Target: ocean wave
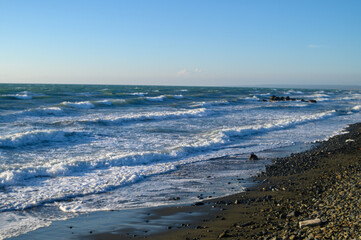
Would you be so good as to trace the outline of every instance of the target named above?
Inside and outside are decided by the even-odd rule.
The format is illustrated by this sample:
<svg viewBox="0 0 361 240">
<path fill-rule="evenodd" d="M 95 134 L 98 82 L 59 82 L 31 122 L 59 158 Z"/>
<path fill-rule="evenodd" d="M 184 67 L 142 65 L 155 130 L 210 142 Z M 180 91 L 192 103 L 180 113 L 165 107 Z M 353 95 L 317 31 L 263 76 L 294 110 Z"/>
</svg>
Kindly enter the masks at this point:
<svg viewBox="0 0 361 240">
<path fill-rule="evenodd" d="M 327 98 L 331 97 L 327 94 L 323 93 L 316 93 L 312 95 L 311 96 L 319 98 Z"/>
<path fill-rule="evenodd" d="M 70 102 L 66 101 L 61 103 L 60 105 L 64 107 L 67 107 L 79 109 L 89 109 L 94 108 L 98 106 L 110 106 L 120 104 L 132 103 L 132 101 L 133 99 L 124 100 L 126 99 L 102 99 L 104 100 L 90 101 Z"/>
<path fill-rule="evenodd" d="M 64 161 L 60 163 L 37 166 L 30 166 L 15 170 L 8 170 L 0 173 L 0 187 L 7 187 L 12 186 L 12 194 L 2 193 L 0 201 L 0 211 L 18 210 L 40 205 L 49 202 L 53 202 L 80 196 L 105 192 L 110 191 L 115 188 L 138 181 L 145 177 L 166 172 L 174 169 L 177 165 L 182 164 L 180 160 L 192 156 L 227 145 L 237 138 L 258 134 L 281 130 L 305 123 L 325 119 L 337 115 L 336 111 L 328 111 L 315 114 L 289 119 L 282 119 L 260 125 L 221 129 L 194 135 L 192 141 L 165 149 L 161 151 L 151 151 L 126 154 L 106 153 L 90 159 L 86 157 L 79 159 Z M 82 210 L 60 204 L 61 210 L 67 212 L 76 212 Z M 33 191 L 23 191 L 23 187 L 18 183 L 25 183 Z M 17 201 L 9 201 L 17 193 Z"/>
<path fill-rule="evenodd" d="M 184 96 L 180 94 L 181 95 L 167 95 L 168 98 L 181 99 L 185 98 L 184 97 Z"/>
<path fill-rule="evenodd" d="M 121 157 L 120 162 L 126 161 L 126 165 L 116 166 L 116 161 L 102 168 L 100 166 L 105 163 L 101 160 L 97 166 L 89 162 L 85 163 L 81 163 L 64 166 L 68 167 L 67 171 L 60 172 L 56 175 L 51 173 L 51 168 L 24 169 L 16 171 L 10 171 L 0 174 L 2 185 L 8 187 L 15 183 L 22 182 L 26 179 L 25 184 L 26 192 L 22 185 L 13 185 L 11 193 L 4 192 L 0 193 L 0 212 L 15 210 L 21 210 L 45 204 L 77 197 L 107 192 L 125 185 L 136 182 L 143 178 L 162 173 L 175 169 L 174 165 L 170 163 L 160 163 L 132 165 L 127 160 L 131 160 L 133 156 Z M 61 211 L 74 211 L 61 206 L 60 202 Z M 155 154 L 156 159 L 162 158 L 162 154 Z M 152 154 L 146 154 L 145 159 L 149 159 Z M 140 162 L 143 157 L 138 157 Z M 16 195 L 16 201 L 13 200 Z M 4 178 L 5 174 L 8 179 Z"/>
<path fill-rule="evenodd" d="M 163 102 L 166 98 L 171 99 L 183 99 L 184 97 L 184 96 L 180 94 L 178 95 L 163 95 L 151 97 L 145 97 L 144 99 L 148 101 L 159 102 Z"/>
<path fill-rule="evenodd" d="M 204 102 L 197 102 L 190 104 L 190 107 L 205 107 L 207 108 L 215 106 L 224 105 L 229 105 L 230 103 L 230 102 L 226 100 L 222 100 L 220 101 Z"/>
<path fill-rule="evenodd" d="M 36 115 L 58 115 L 63 113 L 63 109 L 59 107 L 42 107 L 40 108 L 32 109 L 24 111 L 25 114 Z"/>
<path fill-rule="evenodd" d="M 100 100 L 95 102 L 101 105 L 107 105 L 108 106 L 113 105 L 113 101 L 111 100 Z"/>
<path fill-rule="evenodd" d="M 291 89 L 293 90 L 289 90 L 285 92 L 283 93 L 285 94 L 304 94 L 304 92 L 297 90 L 295 90 Z"/>
<path fill-rule="evenodd" d="M 9 212 L 5 213 L 1 213 L 0 218 L 1 225 L 0 230 L 0 239 L 6 239 L 14 237 L 37 229 L 42 227 L 46 227 L 50 226 L 52 222 L 51 219 L 46 219 L 35 217 L 30 214 L 26 213 Z"/>
<path fill-rule="evenodd" d="M 199 108 L 201 109 L 196 109 L 177 111 L 154 112 L 150 113 L 136 114 L 129 114 L 119 117 L 100 118 L 85 120 L 82 121 L 87 122 L 93 122 L 107 124 L 120 124 L 130 122 L 134 122 L 152 120 L 164 120 L 180 118 L 188 118 L 201 117 L 205 116 L 210 112 L 204 108 Z"/>
<path fill-rule="evenodd" d="M 47 95 L 41 94 L 33 93 L 29 91 L 23 91 L 15 94 L 8 94 L 2 95 L 4 97 L 8 97 L 17 99 L 22 100 L 30 100 L 34 97 L 43 97 Z"/>
<path fill-rule="evenodd" d="M 282 102 L 276 102 L 279 104 L 266 105 L 263 107 L 264 106 L 256 107 L 257 108 L 275 109 L 286 108 L 304 108 L 309 107 L 314 105 L 311 104 L 306 102 L 294 101 L 289 101 L 285 102 L 281 101 Z"/>
<path fill-rule="evenodd" d="M 14 121 L 15 119 L 19 119 L 25 117 L 33 117 L 56 116 L 63 115 L 64 113 L 63 109 L 59 107 L 38 107 L 40 108 L 36 108 L 25 110 L 12 112 L 5 114 L 2 115 L 1 122 L 5 122 Z"/>
<path fill-rule="evenodd" d="M 307 115 L 296 118 L 283 119 L 272 122 L 265 124 L 252 126 L 248 126 L 226 129 L 222 129 L 221 134 L 223 141 L 232 137 L 240 137 L 273 131 L 285 129 L 298 125 L 313 121 L 321 120 L 329 118 L 335 116 L 337 116 L 337 112 L 334 110 L 319 113 L 311 115 Z"/>
<path fill-rule="evenodd" d="M 103 99 L 105 100 L 100 100 L 92 102 L 96 105 L 103 105 L 110 106 L 116 104 L 123 104 L 127 103 L 127 100 L 123 99 Z"/>
<path fill-rule="evenodd" d="M 65 101 L 66 102 L 62 102 L 61 105 L 68 107 L 80 109 L 87 109 L 94 108 L 95 106 L 92 102 L 88 101 L 75 102 L 71 102 Z"/>
<path fill-rule="evenodd" d="M 7 96 L 13 97 L 17 99 L 25 100 L 29 100 L 32 99 L 32 96 L 27 94 L 17 94 L 13 95 L 9 95 Z"/>
<path fill-rule="evenodd" d="M 322 93 L 317 93 L 310 95 L 306 95 L 302 96 L 302 98 L 307 99 L 311 99 L 315 100 L 319 102 L 331 101 L 332 100 L 329 95 Z"/>
<path fill-rule="evenodd" d="M 258 97 L 254 95 L 255 96 L 242 98 L 245 100 L 250 101 L 259 101 L 260 99 Z"/>
<path fill-rule="evenodd" d="M 271 93 L 264 93 L 262 94 L 256 94 L 256 95 L 264 97 L 269 96 L 271 96 Z"/>
<path fill-rule="evenodd" d="M 146 100 L 151 101 L 160 102 L 165 101 L 163 100 L 167 97 L 164 95 L 159 95 L 161 96 L 151 97 L 145 97 Z"/>
<path fill-rule="evenodd" d="M 323 102 L 330 101 L 330 99 L 328 98 L 318 97 L 313 100 L 316 100 L 318 102 Z"/>
<path fill-rule="evenodd" d="M 74 134 L 74 132 L 63 131 L 55 130 L 46 130 L 48 131 L 40 130 L 33 130 L 35 131 L 30 131 L 2 136 L 0 136 L 0 148 L 2 147 L 6 147 L 15 148 L 20 146 L 37 144 L 43 142 L 54 142 L 63 141 L 68 137 Z"/>
<path fill-rule="evenodd" d="M 134 93 L 128 93 L 128 95 L 137 96 L 142 97 L 148 94 L 147 92 L 136 92 Z"/>
<path fill-rule="evenodd" d="M 360 100 L 361 98 L 361 94 L 351 94 L 351 96 L 349 96 L 341 98 L 341 100 Z"/>
<path fill-rule="evenodd" d="M 18 99 L 21 100 L 28 100 L 32 99 L 32 97 L 29 92 L 25 91 L 25 92 L 14 94 L 8 94 L 2 96 Z"/>
<path fill-rule="evenodd" d="M 20 169 L 12 170 L 7 170 L 0 173 L 0 187 L 14 185 L 27 179 L 28 180 L 40 178 L 52 178 L 76 175 L 80 176 L 79 173 L 84 173 L 82 174 L 90 173 L 97 170 L 105 170 L 114 167 L 133 166 L 140 166 L 152 163 L 168 161 L 177 157 L 169 151 L 155 152 L 148 151 L 146 152 L 123 154 L 115 154 L 111 153 L 102 155 L 95 161 L 83 161 L 78 159 L 74 159 L 59 163 L 56 163 L 52 165 L 32 166 L 26 166 Z"/>
<path fill-rule="evenodd" d="M 60 102 L 60 106 L 73 108 L 80 109 L 89 109 L 94 108 L 101 105 L 110 106 L 117 104 L 134 104 L 141 103 L 145 101 L 156 102 L 163 102 L 166 98 L 171 99 L 177 99 L 179 100 L 184 98 L 184 96 L 182 95 L 163 95 L 152 97 L 143 97 L 144 95 L 140 93 L 135 96 L 142 96 L 138 98 L 120 99 L 105 99 L 101 100 L 85 101 L 73 102 L 65 101 L 61 103 Z"/>
<path fill-rule="evenodd" d="M 174 146 L 166 150 L 159 152 L 147 152 L 117 155 L 112 153 L 106 154 L 95 162 L 91 161 L 87 162 L 71 162 L 71 164 L 63 163 L 56 164 L 50 167 L 29 167 L 25 169 L 13 171 L 7 171 L 0 174 L 0 183 L 4 185 L 14 182 L 14 179 L 19 180 L 26 178 L 41 176 L 47 176 L 52 177 L 60 175 L 65 175 L 74 172 L 84 171 L 117 166 L 132 166 L 152 163 L 166 161 L 170 159 L 176 159 L 192 152 L 197 152 L 219 146 L 228 142 L 235 137 L 241 137 L 285 129 L 308 122 L 322 120 L 337 115 L 336 111 L 332 110 L 311 115 L 308 115 L 296 118 L 275 120 L 276 121 L 264 124 L 248 126 L 220 129 L 207 132 L 194 137 L 194 141 L 187 144 L 183 144 L 178 146 Z M 24 134 L 15 135 L 14 140 L 10 145 L 19 144 L 24 144 L 52 139 L 53 140 L 57 139 L 62 140 L 70 132 L 54 131 L 43 132 L 35 131 Z"/>
<path fill-rule="evenodd" d="M 361 109 L 361 105 L 357 105 L 353 107 L 352 106 L 352 110 L 356 111 L 360 111 Z"/>
<path fill-rule="evenodd" d="M 212 149 L 213 150 L 217 148 L 231 143 L 234 138 L 240 138 L 253 135 L 266 133 L 291 128 L 298 125 L 304 124 L 308 122 L 316 121 L 326 119 L 337 115 L 336 110 L 331 111 L 323 112 L 316 114 L 296 118 L 276 120 L 272 122 L 265 124 L 256 125 L 239 127 L 229 128 L 214 130 L 210 132 L 202 134 L 197 138 L 198 140 L 190 144 L 176 147 L 175 150 L 180 148 L 184 151 L 193 153 Z"/>
</svg>

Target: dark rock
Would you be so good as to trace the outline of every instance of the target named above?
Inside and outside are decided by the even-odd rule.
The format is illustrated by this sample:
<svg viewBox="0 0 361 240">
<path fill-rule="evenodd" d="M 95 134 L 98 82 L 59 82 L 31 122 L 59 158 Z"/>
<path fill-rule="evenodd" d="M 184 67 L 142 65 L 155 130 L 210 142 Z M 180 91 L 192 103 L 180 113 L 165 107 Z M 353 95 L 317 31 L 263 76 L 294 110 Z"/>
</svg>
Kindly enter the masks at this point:
<svg viewBox="0 0 361 240">
<path fill-rule="evenodd" d="M 175 200 L 180 200 L 180 197 L 174 197 L 172 198 L 168 199 L 170 200 L 172 200 L 177 201 Z"/>
<path fill-rule="evenodd" d="M 296 210 L 292 211 L 286 215 L 288 216 L 286 217 L 296 217 L 300 216 L 300 212 Z"/>
<path fill-rule="evenodd" d="M 285 97 L 283 96 L 280 97 L 273 95 L 270 97 L 270 101 L 272 102 L 277 101 L 294 101 L 297 99 L 291 98 L 288 96 Z"/>
<path fill-rule="evenodd" d="M 259 160 L 258 156 L 253 153 L 251 153 L 249 157 L 249 160 Z"/>
</svg>

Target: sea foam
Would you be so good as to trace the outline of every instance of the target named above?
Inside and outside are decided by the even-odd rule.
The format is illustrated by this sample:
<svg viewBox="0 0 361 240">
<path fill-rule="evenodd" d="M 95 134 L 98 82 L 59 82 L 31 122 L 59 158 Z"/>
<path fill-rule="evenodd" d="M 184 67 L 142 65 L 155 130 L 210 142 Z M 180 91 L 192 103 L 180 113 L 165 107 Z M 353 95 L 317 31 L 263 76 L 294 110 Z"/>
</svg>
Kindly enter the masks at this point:
<svg viewBox="0 0 361 240">
<path fill-rule="evenodd" d="M 196 109 L 177 111 L 171 111 L 157 112 L 137 114 L 127 114 L 119 117 L 97 118 L 93 119 L 83 120 L 84 122 L 88 122 L 108 124 L 120 124 L 124 123 L 144 121 L 151 120 L 163 120 L 181 118 L 189 118 L 202 117 L 207 115 L 210 111 L 204 108 L 198 108 L 200 109 Z"/>
<path fill-rule="evenodd" d="M 276 131 L 289 128 L 297 125 L 302 124 L 313 121 L 321 120 L 329 118 L 337 115 L 336 110 L 328 111 L 310 115 L 306 115 L 301 117 L 276 120 L 265 124 L 248 126 L 239 127 L 226 129 L 222 129 L 220 135 L 223 141 L 227 140 L 231 137 L 240 137 L 257 134 L 264 133 L 272 131 Z"/>
<path fill-rule="evenodd" d="M 13 148 L 26 145 L 39 144 L 37 143 L 45 142 L 64 141 L 67 137 L 72 135 L 73 133 L 74 132 L 70 132 L 58 130 L 33 130 L 35 131 L 30 131 L 12 134 L 10 135 L 0 136 L 0 147 L 11 147 Z"/>
<path fill-rule="evenodd" d="M 65 101 L 67 102 L 62 102 L 61 105 L 68 107 L 82 109 L 88 109 L 93 108 L 95 107 L 93 103 L 89 101 L 73 102 L 69 102 Z"/>
<path fill-rule="evenodd" d="M 353 107 L 352 110 L 356 111 L 360 111 L 361 109 L 361 105 L 357 105 Z"/>
<path fill-rule="evenodd" d="M 167 97 L 164 95 L 159 95 L 161 96 L 151 97 L 146 97 L 145 99 L 149 101 L 161 102 L 165 100 L 164 99 Z"/>
</svg>

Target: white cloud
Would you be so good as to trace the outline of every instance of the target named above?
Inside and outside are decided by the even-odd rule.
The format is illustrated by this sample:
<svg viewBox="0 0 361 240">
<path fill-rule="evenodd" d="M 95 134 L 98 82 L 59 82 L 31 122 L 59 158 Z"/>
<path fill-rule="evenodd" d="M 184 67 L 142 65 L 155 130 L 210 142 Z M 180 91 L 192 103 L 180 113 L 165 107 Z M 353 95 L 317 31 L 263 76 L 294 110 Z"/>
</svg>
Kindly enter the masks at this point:
<svg viewBox="0 0 361 240">
<path fill-rule="evenodd" d="M 189 74 L 189 72 L 185 69 L 183 69 L 177 72 L 178 77 L 179 76 L 184 76 Z"/>
<path fill-rule="evenodd" d="M 203 69 L 196 68 L 192 71 L 188 71 L 187 69 L 183 69 L 177 72 L 177 75 L 180 76 L 186 76 L 192 74 L 196 74 L 204 72 L 201 70 Z"/>
</svg>

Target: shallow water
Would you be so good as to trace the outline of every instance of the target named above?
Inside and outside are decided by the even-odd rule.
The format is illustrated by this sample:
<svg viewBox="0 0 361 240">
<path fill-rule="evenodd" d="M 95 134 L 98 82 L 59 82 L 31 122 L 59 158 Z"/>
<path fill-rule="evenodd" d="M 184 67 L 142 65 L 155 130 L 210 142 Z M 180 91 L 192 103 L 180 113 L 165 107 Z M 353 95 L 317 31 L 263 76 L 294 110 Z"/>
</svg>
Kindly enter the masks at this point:
<svg viewBox="0 0 361 240">
<path fill-rule="evenodd" d="M 0 89 L 0 197 L 0 238 L 15 236 L 48 225 L 53 221 L 71 218 L 83 213 L 174 204 L 173 196 L 180 196 L 179 204 L 198 200 L 193 193 L 199 191 L 206 196 L 215 191 L 217 196 L 228 194 L 246 187 L 247 182 L 237 182 L 235 186 L 217 189 L 217 182 L 227 181 L 231 178 L 246 178 L 262 170 L 267 160 L 251 163 L 246 158 L 251 151 L 259 154 L 266 149 L 269 153 L 274 149 L 322 140 L 338 133 L 348 124 L 358 122 L 361 115 L 361 90 L 335 90 L 234 88 L 123 86 L 45 85 L 15 85 L 1 84 Z M 261 99 L 267 99 L 272 95 L 293 97 L 298 101 L 276 102 L 262 102 Z M 199 169 L 197 174 L 184 171 L 185 166 L 189 169 Z M 316 99 L 317 103 L 301 102 L 302 99 Z"/>
</svg>

